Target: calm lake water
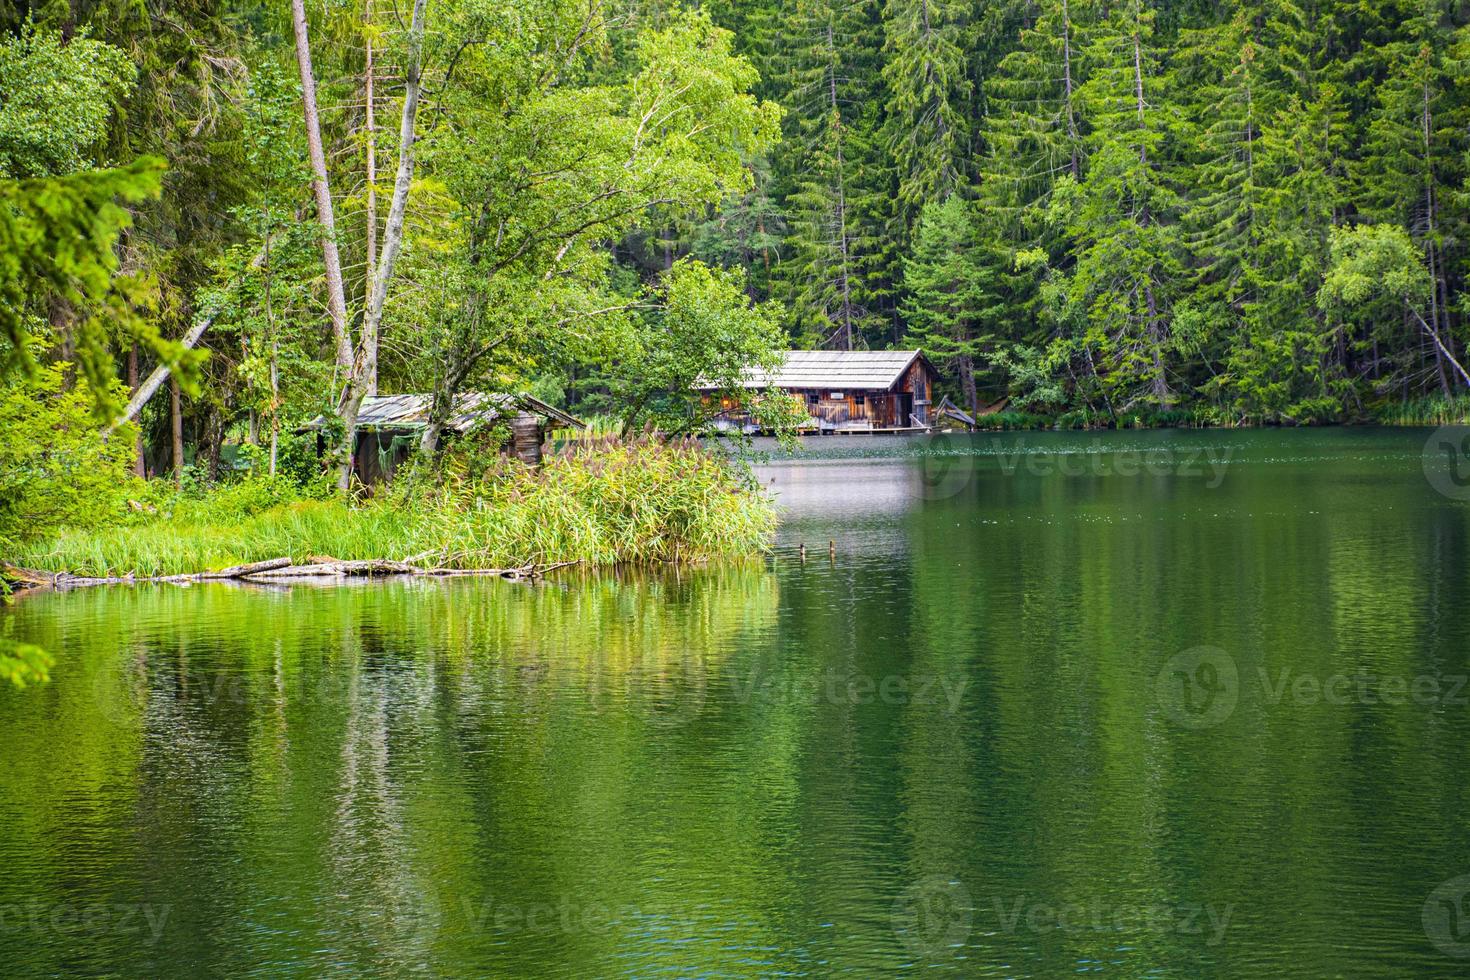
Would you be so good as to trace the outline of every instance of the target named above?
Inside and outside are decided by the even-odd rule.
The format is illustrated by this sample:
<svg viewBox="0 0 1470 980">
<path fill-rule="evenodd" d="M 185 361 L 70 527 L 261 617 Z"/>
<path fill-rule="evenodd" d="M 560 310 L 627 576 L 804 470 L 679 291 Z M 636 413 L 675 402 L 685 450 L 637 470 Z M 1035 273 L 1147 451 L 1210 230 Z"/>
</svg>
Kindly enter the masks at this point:
<svg viewBox="0 0 1470 980">
<path fill-rule="evenodd" d="M 42 643 L 59 654 L 51 684 L 0 696 L 0 969 L 5 975 L 230 976 L 1032 976 L 1466 976 L 1470 957 L 1470 488 L 1448 464 L 1466 445 L 1419 429 L 950 436 L 931 440 L 826 438 L 801 458 L 761 467 L 786 514 L 775 554 L 747 565 L 671 573 L 569 576 L 543 587 L 463 581 L 279 590 L 225 586 L 123 588 L 26 597 L 0 616 L 0 635 Z"/>
</svg>

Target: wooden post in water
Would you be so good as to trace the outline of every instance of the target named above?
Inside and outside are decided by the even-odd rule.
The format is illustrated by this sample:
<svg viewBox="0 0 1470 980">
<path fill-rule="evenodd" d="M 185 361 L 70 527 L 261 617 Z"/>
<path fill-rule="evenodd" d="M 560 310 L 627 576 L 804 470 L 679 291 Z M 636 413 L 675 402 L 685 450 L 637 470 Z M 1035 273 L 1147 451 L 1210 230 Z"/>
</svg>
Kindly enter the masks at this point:
<svg viewBox="0 0 1470 980">
<path fill-rule="evenodd" d="M 532 466 L 539 466 L 542 459 L 542 449 L 543 433 L 540 421 L 535 415 L 523 412 L 514 417 L 511 422 L 512 448 L 516 456 L 523 462 Z"/>
</svg>

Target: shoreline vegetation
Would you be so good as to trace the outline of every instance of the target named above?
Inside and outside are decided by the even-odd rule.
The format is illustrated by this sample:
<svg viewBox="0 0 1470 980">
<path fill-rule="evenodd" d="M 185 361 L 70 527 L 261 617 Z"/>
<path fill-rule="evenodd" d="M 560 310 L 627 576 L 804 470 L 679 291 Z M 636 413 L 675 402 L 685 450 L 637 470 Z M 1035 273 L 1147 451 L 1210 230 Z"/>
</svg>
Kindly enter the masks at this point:
<svg viewBox="0 0 1470 980">
<path fill-rule="evenodd" d="M 496 575 L 527 578 L 563 565 L 607 566 L 630 563 L 692 563 L 764 552 L 776 525 L 772 502 L 737 461 L 702 447 L 693 439 L 667 439 L 646 433 L 632 440 L 609 436 L 563 443 L 536 469 L 500 456 L 483 465 L 450 458 L 432 472 L 415 473 L 356 497 L 279 477 L 251 476 L 201 492 L 180 491 L 161 481 L 132 481 L 127 497 L 92 521 L 13 541 L 6 551 L 17 584 L 71 586 L 133 582 L 247 578 L 255 581 L 372 575 Z"/>
<path fill-rule="evenodd" d="M 1363 412 L 1359 417 L 1323 419 L 1312 418 L 1297 420 L 1286 417 L 1266 421 L 1244 420 L 1223 415 L 1210 406 L 1194 406 L 1175 409 L 1149 409 L 1112 415 L 1106 413 L 1077 410 L 1056 414 L 1044 414 L 1007 409 L 976 418 L 978 431 L 1020 431 L 1195 428 L 1241 429 L 1246 428 L 1317 427 L 1370 425 L 1406 427 L 1470 424 L 1470 395 L 1447 398 L 1435 395 L 1381 405 Z"/>
</svg>

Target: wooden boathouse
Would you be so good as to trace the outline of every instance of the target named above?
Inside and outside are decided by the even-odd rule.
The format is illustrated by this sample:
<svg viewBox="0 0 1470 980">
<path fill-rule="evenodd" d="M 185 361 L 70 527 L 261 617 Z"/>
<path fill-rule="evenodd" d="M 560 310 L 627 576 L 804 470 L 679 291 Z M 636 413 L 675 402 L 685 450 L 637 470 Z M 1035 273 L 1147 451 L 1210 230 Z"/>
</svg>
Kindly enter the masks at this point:
<svg viewBox="0 0 1470 980">
<path fill-rule="evenodd" d="M 367 486 L 392 479 L 394 471 L 411 455 L 428 420 L 432 397 L 427 394 L 401 394 L 366 397 L 359 411 L 354 444 L 354 476 Z M 512 438 L 505 448 L 527 462 L 539 461 L 541 445 L 548 433 L 559 428 L 583 429 L 586 425 L 579 419 L 528 394 L 470 392 L 456 395 L 442 434 L 448 440 L 479 428 L 508 422 Z M 318 431 L 318 456 L 326 451 L 321 433 L 328 423 L 322 415 L 303 426 L 303 430 Z"/>
<path fill-rule="evenodd" d="M 746 390 L 782 390 L 803 400 L 812 418 L 810 429 L 821 434 L 925 432 L 935 424 L 932 399 L 936 374 L 933 366 L 920 350 L 892 351 L 821 351 L 788 351 L 781 367 L 773 374 L 751 371 L 741 383 Z M 738 429 L 752 434 L 758 428 L 732 397 L 700 381 L 694 386 L 708 406 L 720 398 L 720 409 L 712 413 L 715 427 L 726 431 Z"/>
</svg>

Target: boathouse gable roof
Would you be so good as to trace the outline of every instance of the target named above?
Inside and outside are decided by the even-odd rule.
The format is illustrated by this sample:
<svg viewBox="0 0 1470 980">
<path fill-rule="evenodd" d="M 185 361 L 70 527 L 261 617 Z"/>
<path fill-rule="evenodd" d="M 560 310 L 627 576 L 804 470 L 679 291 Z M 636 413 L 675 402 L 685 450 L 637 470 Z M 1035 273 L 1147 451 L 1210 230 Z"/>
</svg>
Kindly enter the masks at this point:
<svg viewBox="0 0 1470 980">
<path fill-rule="evenodd" d="M 465 432 L 475 424 L 486 424 L 522 411 L 546 417 L 552 425 L 580 429 L 586 426 L 581 420 L 528 394 L 469 392 L 455 396 L 451 414 L 445 425 L 446 431 Z M 357 421 L 357 429 L 365 431 L 388 429 L 419 429 L 426 425 L 431 404 L 431 396 L 427 394 L 398 394 L 367 397 L 361 406 Z M 319 415 L 303 428 L 321 428 L 325 423 L 325 419 Z"/>
<path fill-rule="evenodd" d="M 740 386 L 747 389 L 781 388 L 786 389 L 820 389 L 868 391 L 893 389 L 916 359 L 924 358 L 921 350 L 887 351 L 795 351 L 788 351 L 781 367 L 771 375 L 757 369 L 747 372 Z M 695 382 L 695 390 L 715 390 L 716 386 L 703 377 Z"/>
</svg>

